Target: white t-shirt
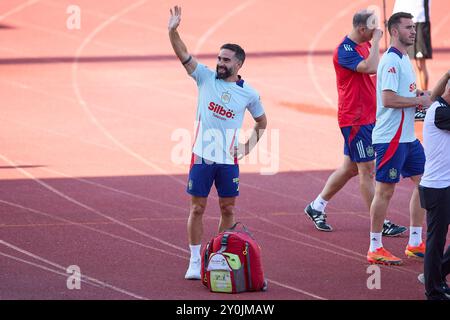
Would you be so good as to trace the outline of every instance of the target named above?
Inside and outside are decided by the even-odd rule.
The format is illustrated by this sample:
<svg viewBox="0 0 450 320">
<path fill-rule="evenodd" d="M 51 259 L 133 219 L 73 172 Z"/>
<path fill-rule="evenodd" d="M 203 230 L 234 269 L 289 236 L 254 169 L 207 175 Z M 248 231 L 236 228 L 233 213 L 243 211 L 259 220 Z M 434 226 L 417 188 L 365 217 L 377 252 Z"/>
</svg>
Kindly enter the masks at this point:
<svg viewBox="0 0 450 320">
<path fill-rule="evenodd" d="M 426 17 L 424 3 L 425 0 L 396 0 L 394 6 L 393 13 L 402 12 L 404 12 L 412 14 L 414 23 L 421 22 L 421 23 L 426 22 Z M 431 0 L 429 0 L 428 3 L 429 8 L 431 8 Z"/>
<path fill-rule="evenodd" d="M 200 157 L 217 163 L 226 164 L 234 164 L 235 160 L 230 153 L 238 143 L 239 130 L 241 129 L 246 108 L 254 118 L 260 117 L 264 114 L 264 110 L 260 100 L 259 94 L 242 79 L 236 82 L 227 82 L 221 79 L 216 79 L 216 73 L 204 65 L 199 63 L 191 76 L 196 80 L 199 92 L 198 97 L 198 106 L 197 108 L 195 140 L 193 148 L 193 153 Z"/>
<path fill-rule="evenodd" d="M 436 109 L 441 107 L 446 108 L 450 108 L 450 106 L 443 100 L 438 100 L 431 105 L 427 110 L 426 116 L 424 120 L 423 133 L 423 143 L 426 157 L 425 170 L 422 178 L 420 184 L 425 187 L 432 188 L 445 188 L 450 186 L 450 131 L 448 130 L 439 129 L 435 124 L 436 114 Z M 447 116 L 447 123 L 449 122 L 449 118 Z"/>
<path fill-rule="evenodd" d="M 394 92 L 403 97 L 416 97 L 416 77 L 415 72 L 408 55 L 403 55 L 399 50 L 394 47 L 390 47 L 380 60 L 377 71 L 377 84 L 376 88 L 377 96 L 377 106 L 376 123 L 372 133 L 372 143 L 391 143 L 394 137 L 399 131 L 400 135 L 399 143 L 405 143 L 412 142 L 416 140 L 414 129 L 414 124 L 415 106 L 404 108 L 389 108 L 382 105 L 382 91 L 389 90 Z"/>
</svg>

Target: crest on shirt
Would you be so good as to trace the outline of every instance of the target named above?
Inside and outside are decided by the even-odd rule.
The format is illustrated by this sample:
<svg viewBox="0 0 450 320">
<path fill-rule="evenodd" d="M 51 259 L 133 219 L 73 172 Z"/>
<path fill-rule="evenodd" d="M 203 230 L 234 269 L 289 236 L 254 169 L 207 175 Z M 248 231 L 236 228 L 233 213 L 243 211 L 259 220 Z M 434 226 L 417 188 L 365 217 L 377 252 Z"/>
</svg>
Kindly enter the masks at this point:
<svg viewBox="0 0 450 320">
<path fill-rule="evenodd" d="M 396 169 L 395 168 L 391 168 L 389 171 L 389 175 L 390 179 L 395 179 L 397 178 L 397 174 L 398 174 Z"/>
<path fill-rule="evenodd" d="M 231 94 L 227 92 L 223 92 L 221 97 L 221 101 L 225 104 L 228 104 L 230 102 L 231 98 Z"/>
<path fill-rule="evenodd" d="M 372 146 L 368 146 L 366 149 L 366 152 L 369 157 L 372 157 L 374 154 L 374 148 Z"/>
</svg>

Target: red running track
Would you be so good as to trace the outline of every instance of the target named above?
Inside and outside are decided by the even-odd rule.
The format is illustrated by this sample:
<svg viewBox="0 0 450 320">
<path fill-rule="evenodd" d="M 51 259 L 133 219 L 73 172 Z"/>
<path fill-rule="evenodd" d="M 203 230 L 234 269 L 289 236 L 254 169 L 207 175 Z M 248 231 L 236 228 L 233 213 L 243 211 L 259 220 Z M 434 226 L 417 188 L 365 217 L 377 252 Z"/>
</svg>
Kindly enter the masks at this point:
<svg viewBox="0 0 450 320">
<path fill-rule="evenodd" d="M 173 153 L 179 144 L 175 134 L 187 132 L 192 136 L 196 102 L 196 87 L 175 58 L 168 41 L 166 26 L 171 2 L 151 0 L 131 1 L 77 1 L 81 11 L 81 30 L 70 30 L 66 27 L 68 0 L 9 0 L 0 2 L 0 93 L 2 98 L 0 168 L 0 299 L 274 299 L 423 299 L 423 286 L 416 280 L 423 267 L 421 261 L 407 260 L 402 267 L 381 267 L 381 290 L 369 290 L 366 284 L 368 276 L 365 256 L 368 246 L 369 220 L 367 210 L 360 198 L 357 181 L 353 179 L 328 207 L 329 222 L 336 228 L 332 233 L 318 233 L 302 212 L 306 204 L 317 195 L 331 171 L 341 163 L 341 138 L 335 118 L 336 98 L 331 51 L 348 30 L 353 12 L 374 3 L 367 1 L 325 1 L 306 5 L 307 1 L 263 2 L 230 0 L 224 9 L 202 1 L 178 1 L 183 8 L 181 33 L 189 49 L 208 65 L 214 66 L 217 50 L 223 42 L 241 43 L 249 55 L 242 72 L 245 79 L 260 91 L 270 124 L 267 139 L 272 132 L 279 134 L 279 157 L 268 158 L 279 173 L 272 175 L 260 175 L 261 170 L 270 170 L 265 152 L 255 153 L 261 164 L 241 163 L 241 195 L 238 200 L 237 218 L 251 229 L 262 246 L 265 270 L 269 283 L 269 292 L 228 295 L 209 293 L 199 282 L 183 280 L 188 261 L 186 230 L 189 199 L 184 190 L 189 166 L 188 151 L 175 163 Z M 436 0 L 433 4 L 433 44 L 436 49 L 435 57 L 429 64 L 432 85 L 449 68 L 448 2 Z M 413 186 L 407 180 L 398 186 L 388 217 L 408 226 L 408 200 Z M 205 241 L 215 233 L 219 215 L 216 195 L 212 192 L 205 219 Z M 85 278 L 81 290 L 68 290 L 66 267 L 78 265 Z M 401 256 L 408 237 L 384 239 L 385 247 Z M 268 143 L 267 150 L 276 155 L 275 144 Z M 247 115 L 244 128 L 251 128 L 252 120 Z"/>
</svg>

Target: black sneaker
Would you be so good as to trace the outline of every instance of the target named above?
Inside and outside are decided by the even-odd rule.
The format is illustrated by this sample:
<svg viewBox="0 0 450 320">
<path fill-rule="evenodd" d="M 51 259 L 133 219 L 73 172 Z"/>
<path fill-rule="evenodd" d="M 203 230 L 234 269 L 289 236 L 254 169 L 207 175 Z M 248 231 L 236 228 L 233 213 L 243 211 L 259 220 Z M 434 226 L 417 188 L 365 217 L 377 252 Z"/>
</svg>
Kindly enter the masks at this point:
<svg viewBox="0 0 450 320">
<path fill-rule="evenodd" d="M 415 121 L 424 121 L 426 114 L 426 112 L 422 109 L 416 108 L 415 117 Z"/>
<path fill-rule="evenodd" d="M 447 283 L 444 282 L 443 286 L 443 290 L 445 295 L 449 300 L 450 298 L 450 288 Z"/>
<path fill-rule="evenodd" d="M 386 220 L 383 225 L 382 235 L 384 236 L 393 237 L 399 236 L 407 230 L 407 228 L 403 226 L 397 225 L 388 220 Z"/>
<path fill-rule="evenodd" d="M 332 231 L 332 227 L 326 223 L 326 214 L 323 212 L 315 210 L 312 207 L 310 203 L 304 210 L 305 214 L 312 220 L 315 226 L 318 230 L 328 232 Z"/>
<path fill-rule="evenodd" d="M 450 299 L 450 289 L 447 283 L 445 281 L 442 288 L 445 295 L 447 299 Z M 421 283 L 425 285 L 425 280 L 424 275 L 422 272 L 420 275 L 419 273 L 418 279 Z"/>
</svg>

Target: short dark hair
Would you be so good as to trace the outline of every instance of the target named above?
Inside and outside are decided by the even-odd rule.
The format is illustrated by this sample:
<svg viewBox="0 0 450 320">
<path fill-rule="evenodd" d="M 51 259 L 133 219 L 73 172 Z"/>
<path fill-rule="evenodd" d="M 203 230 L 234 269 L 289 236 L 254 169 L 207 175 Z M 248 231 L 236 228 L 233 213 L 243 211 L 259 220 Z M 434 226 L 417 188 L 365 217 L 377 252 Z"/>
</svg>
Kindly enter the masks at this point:
<svg viewBox="0 0 450 320">
<path fill-rule="evenodd" d="M 403 12 L 397 12 L 390 17 L 388 21 L 388 30 L 390 35 L 392 35 L 392 29 L 397 26 L 402 18 L 408 19 L 412 19 L 413 17 L 414 16 L 409 13 Z"/>
<path fill-rule="evenodd" d="M 353 27 L 356 28 L 359 26 L 369 26 L 367 25 L 368 19 L 375 13 L 372 11 L 366 10 L 362 10 L 354 14 L 353 19 Z"/>
<path fill-rule="evenodd" d="M 244 50 L 239 45 L 235 44 L 228 43 L 223 45 L 222 46 L 220 49 L 227 49 L 232 51 L 235 53 L 235 57 L 243 64 L 245 60 L 246 55 Z"/>
</svg>

